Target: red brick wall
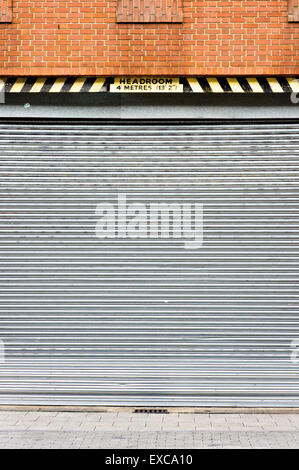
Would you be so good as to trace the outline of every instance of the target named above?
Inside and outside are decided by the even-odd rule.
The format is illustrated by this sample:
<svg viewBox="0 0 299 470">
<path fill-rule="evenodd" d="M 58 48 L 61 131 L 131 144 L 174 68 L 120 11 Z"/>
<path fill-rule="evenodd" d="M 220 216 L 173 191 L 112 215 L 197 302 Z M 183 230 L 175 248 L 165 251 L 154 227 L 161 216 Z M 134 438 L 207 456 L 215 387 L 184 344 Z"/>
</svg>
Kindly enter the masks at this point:
<svg viewBox="0 0 299 470">
<path fill-rule="evenodd" d="M 184 24 L 116 24 L 116 0 L 14 0 L 13 24 L 0 24 L 1 55 L 0 68 L 0 75 L 128 75 L 153 74 L 178 75 L 295 74 L 299 74 L 299 24 L 287 22 L 287 0 L 184 0 Z"/>
</svg>

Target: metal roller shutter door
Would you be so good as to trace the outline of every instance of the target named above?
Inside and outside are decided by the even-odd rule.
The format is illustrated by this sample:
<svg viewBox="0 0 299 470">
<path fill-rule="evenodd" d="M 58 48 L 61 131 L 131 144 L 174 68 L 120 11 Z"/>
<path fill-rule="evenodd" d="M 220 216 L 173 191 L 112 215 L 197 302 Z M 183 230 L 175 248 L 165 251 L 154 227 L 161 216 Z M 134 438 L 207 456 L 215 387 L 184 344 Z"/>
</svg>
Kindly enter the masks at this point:
<svg viewBox="0 0 299 470">
<path fill-rule="evenodd" d="M 299 388 L 298 365 L 290 361 L 290 342 L 299 337 L 298 296 L 298 215 L 299 123 L 207 123 L 115 123 L 58 121 L 6 122 L 0 121 L 1 172 L 0 273 L 0 337 L 6 345 L 6 362 L 0 366 L 0 404 L 75 404 L 231 406 L 299 406 Z M 204 205 L 204 246 L 197 250 L 185 250 L 181 241 L 161 240 L 100 240 L 95 237 L 95 206 L 102 201 L 115 201 L 118 193 L 125 193 L 131 202 L 167 201 L 202 201 Z"/>
</svg>

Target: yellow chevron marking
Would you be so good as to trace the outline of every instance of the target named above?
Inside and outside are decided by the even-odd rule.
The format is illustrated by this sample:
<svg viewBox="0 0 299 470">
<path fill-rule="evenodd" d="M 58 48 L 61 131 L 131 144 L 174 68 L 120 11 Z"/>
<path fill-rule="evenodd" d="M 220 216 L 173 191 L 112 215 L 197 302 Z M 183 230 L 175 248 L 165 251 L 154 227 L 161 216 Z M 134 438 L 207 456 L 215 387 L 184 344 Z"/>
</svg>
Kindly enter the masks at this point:
<svg viewBox="0 0 299 470">
<path fill-rule="evenodd" d="M 69 91 L 70 92 L 80 92 L 86 80 L 86 77 L 80 77 L 78 78 L 77 78 Z"/>
<path fill-rule="evenodd" d="M 246 78 L 251 88 L 254 93 L 262 93 L 264 92 L 263 89 L 256 78 L 255 78 L 250 77 Z"/>
<path fill-rule="evenodd" d="M 209 77 L 211 78 L 207 78 L 207 80 L 213 92 L 219 93 L 219 92 L 223 93 L 224 91 L 221 86 L 217 78 Z"/>
<path fill-rule="evenodd" d="M 102 88 L 104 84 L 105 80 L 105 78 L 101 77 L 102 78 L 97 78 L 94 83 L 91 87 L 89 91 L 90 92 L 99 92 Z"/>
<path fill-rule="evenodd" d="M 273 92 L 278 93 L 283 93 L 284 91 L 279 83 L 276 78 L 270 77 L 272 78 L 267 78 L 267 80 Z"/>
<path fill-rule="evenodd" d="M 30 93 L 40 92 L 46 80 L 46 78 L 38 78 L 35 82 L 30 91 Z"/>
<path fill-rule="evenodd" d="M 299 92 L 299 79 L 297 79 L 293 77 L 286 77 L 287 81 L 288 81 L 289 85 L 293 91 L 294 92 Z"/>
<path fill-rule="evenodd" d="M 204 91 L 203 89 L 196 78 L 187 78 L 187 80 L 193 92 L 199 93 L 203 93 Z"/>
<path fill-rule="evenodd" d="M 227 78 L 227 80 L 233 92 L 240 93 L 244 93 L 244 91 L 243 89 L 236 78 Z"/>
<path fill-rule="evenodd" d="M 57 78 L 49 91 L 50 92 L 60 92 L 62 88 L 66 81 L 66 78 Z"/>
<path fill-rule="evenodd" d="M 22 89 L 25 84 L 26 80 L 26 78 L 18 78 L 12 87 L 10 91 L 11 92 L 17 93 L 21 92 Z"/>
</svg>

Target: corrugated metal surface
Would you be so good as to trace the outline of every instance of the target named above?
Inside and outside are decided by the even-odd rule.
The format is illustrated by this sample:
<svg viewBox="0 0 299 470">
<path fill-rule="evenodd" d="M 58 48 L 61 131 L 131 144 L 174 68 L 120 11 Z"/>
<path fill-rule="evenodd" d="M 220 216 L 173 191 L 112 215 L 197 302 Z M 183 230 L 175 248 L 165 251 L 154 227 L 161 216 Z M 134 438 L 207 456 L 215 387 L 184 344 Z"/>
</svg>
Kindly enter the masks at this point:
<svg viewBox="0 0 299 470">
<path fill-rule="evenodd" d="M 299 219 L 298 190 L 299 123 L 259 123 L 195 124 L 78 123 L 66 122 L 0 122 L 1 175 L 0 204 L 0 290 L 0 336 L 6 343 L 6 363 L 0 367 L 0 404 L 81 404 L 299 406 L 299 365 L 290 361 L 290 342 L 299 337 L 298 298 L 298 223 Z M 130 202 L 171 201 L 204 203 L 204 247 L 193 251 L 184 250 L 182 241 L 156 240 L 100 240 L 95 237 L 95 207 L 100 202 L 114 202 L 119 192 L 126 193 Z"/>
</svg>

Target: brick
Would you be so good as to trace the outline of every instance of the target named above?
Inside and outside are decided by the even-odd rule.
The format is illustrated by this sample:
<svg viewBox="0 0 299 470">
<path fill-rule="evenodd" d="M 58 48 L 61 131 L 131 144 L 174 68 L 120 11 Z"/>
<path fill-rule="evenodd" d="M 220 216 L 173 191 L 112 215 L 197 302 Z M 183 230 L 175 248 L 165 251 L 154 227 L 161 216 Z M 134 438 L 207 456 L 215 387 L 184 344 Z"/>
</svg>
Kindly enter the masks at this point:
<svg viewBox="0 0 299 470">
<path fill-rule="evenodd" d="M 0 75 L 6 76 L 31 75 L 56 76 L 93 75 L 106 76 L 131 75 L 299 75 L 299 36 L 297 23 L 288 21 L 288 0 L 247 0 L 243 3 L 238 0 L 184 0 L 184 17 L 182 23 L 159 23 L 158 18 L 162 19 L 161 9 L 154 23 L 117 23 L 117 10 L 118 0 L 98 0 L 88 2 L 81 0 L 73 0 L 66 6 L 65 0 L 43 0 L 14 0 L 12 23 L 0 23 L 1 58 L 0 65 Z M 8 5 L 9 0 L 0 0 L 0 6 Z M 133 5 L 134 0 L 126 0 Z"/>
</svg>

